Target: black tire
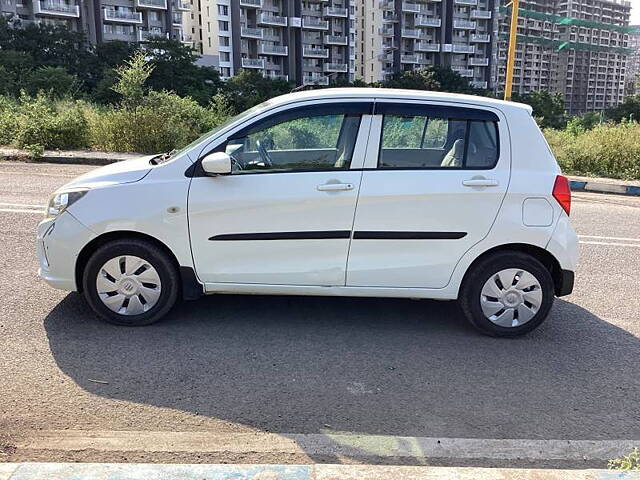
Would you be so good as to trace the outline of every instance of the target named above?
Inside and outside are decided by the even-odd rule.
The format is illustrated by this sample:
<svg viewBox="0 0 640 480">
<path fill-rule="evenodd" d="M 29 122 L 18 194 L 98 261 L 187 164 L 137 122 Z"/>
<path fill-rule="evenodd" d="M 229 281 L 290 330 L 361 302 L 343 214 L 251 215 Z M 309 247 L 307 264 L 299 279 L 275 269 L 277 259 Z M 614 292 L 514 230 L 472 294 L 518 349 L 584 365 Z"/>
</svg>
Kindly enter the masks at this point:
<svg viewBox="0 0 640 480">
<path fill-rule="evenodd" d="M 85 299 L 98 316 L 103 320 L 112 324 L 126 326 L 141 326 L 153 324 L 167 314 L 177 301 L 180 289 L 179 274 L 174 263 L 167 253 L 150 242 L 138 239 L 120 239 L 108 243 L 98 248 L 90 257 L 84 269 L 82 280 Z M 136 315 L 124 315 L 113 311 L 104 304 L 98 295 L 96 281 L 99 271 L 106 262 L 114 258 L 126 255 L 137 256 L 150 264 L 158 273 L 162 287 L 156 304 L 147 311 Z"/>
<path fill-rule="evenodd" d="M 552 277 L 549 271 L 542 263 L 532 256 L 522 252 L 512 251 L 503 251 L 487 256 L 471 267 L 462 284 L 459 297 L 459 304 L 467 320 L 479 331 L 484 334 L 499 337 L 515 337 L 531 332 L 541 324 L 547 318 L 554 301 L 554 285 Z M 528 321 L 521 325 L 513 327 L 504 327 L 496 324 L 489 320 L 484 314 L 481 307 L 481 291 L 487 280 L 502 270 L 512 268 L 525 270 L 533 275 L 539 282 L 542 292 L 542 302 L 536 314 Z"/>
</svg>

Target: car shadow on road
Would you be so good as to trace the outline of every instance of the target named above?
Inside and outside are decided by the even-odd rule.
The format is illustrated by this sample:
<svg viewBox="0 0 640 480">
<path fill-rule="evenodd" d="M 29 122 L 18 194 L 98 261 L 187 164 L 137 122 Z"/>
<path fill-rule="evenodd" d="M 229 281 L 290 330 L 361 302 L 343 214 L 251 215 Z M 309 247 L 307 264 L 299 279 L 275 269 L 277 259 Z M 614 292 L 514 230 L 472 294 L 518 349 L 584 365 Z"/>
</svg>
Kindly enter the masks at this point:
<svg viewBox="0 0 640 480">
<path fill-rule="evenodd" d="M 469 438 L 616 439 L 640 438 L 637 400 L 640 396 L 637 360 L 640 356 L 640 339 L 572 303 L 558 300 L 547 323 L 525 338 L 499 339 L 479 335 L 466 324 L 454 303 L 392 299 L 243 296 L 214 296 L 179 305 L 159 324 L 140 329 L 109 326 L 96 320 L 80 296 L 71 293 L 46 316 L 45 325 L 53 357 L 63 372 L 84 389 L 98 396 L 181 410 L 277 433 L 355 432 L 363 434 Z M 103 379 L 110 384 L 95 384 L 87 379 Z"/>
</svg>

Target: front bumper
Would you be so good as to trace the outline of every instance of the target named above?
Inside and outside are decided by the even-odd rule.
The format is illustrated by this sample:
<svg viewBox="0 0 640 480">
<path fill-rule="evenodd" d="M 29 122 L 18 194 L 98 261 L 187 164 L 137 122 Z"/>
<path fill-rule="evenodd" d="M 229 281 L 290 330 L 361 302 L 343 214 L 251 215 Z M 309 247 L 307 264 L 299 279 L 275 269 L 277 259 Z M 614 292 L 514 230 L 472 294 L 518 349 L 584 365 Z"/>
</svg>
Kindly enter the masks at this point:
<svg viewBox="0 0 640 480">
<path fill-rule="evenodd" d="M 36 245 L 36 250 L 40 266 L 37 274 L 51 286 L 58 289 L 69 291 L 77 291 L 78 287 L 76 283 L 75 270 L 77 257 L 82 249 L 95 235 L 67 211 L 52 219 L 45 219 L 38 225 Z"/>
</svg>

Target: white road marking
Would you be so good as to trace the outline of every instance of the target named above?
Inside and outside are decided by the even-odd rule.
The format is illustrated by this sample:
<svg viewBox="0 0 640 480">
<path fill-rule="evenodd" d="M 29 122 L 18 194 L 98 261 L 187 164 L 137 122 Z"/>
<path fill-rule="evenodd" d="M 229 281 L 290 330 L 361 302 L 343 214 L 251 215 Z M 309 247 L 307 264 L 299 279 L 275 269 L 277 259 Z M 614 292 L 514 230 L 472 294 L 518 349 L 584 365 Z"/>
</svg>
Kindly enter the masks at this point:
<svg viewBox="0 0 640 480">
<path fill-rule="evenodd" d="M 579 238 L 591 239 L 604 240 L 625 241 L 636 242 L 640 242 L 640 238 L 617 237 L 600 236 L 586 235 L 585 235 L 578 235 Z"/>
<path fill-rule="evenodd" d="M 640 244 L 617 243 L 611 242 L 604 242 L 584 241 L 580 241 L 579 244 L 596 245 L 610 246 L 629 247 L 640 248 Z"/>
<path fill-rule="evenodd" d="M 10 203 L 0 202 L 0 208 L 9 207 L 14 207 L 33 208 L 37 208 L 42 209 L 46 208 L 46 205 L 23 204 Z"/>
<path fill-rule="evenodd" d="M 45 213 L 45 209 L 37 210 L 34 209 L 30 210 L 14 209 L 10 209 L 0 208 L 0 212 L 22 213 L 36 214 L 41 215 Z"/>
</svg>

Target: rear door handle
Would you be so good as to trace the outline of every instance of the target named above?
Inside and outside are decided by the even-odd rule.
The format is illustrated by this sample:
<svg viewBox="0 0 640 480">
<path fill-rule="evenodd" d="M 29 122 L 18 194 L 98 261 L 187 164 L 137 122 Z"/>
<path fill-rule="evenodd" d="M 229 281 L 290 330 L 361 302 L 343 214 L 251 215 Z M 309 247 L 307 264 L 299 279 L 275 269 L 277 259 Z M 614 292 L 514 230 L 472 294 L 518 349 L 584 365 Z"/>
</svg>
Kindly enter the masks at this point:
<svg viewBox="0 0 640 480">
<path fill-rule="evenodd" d="M 322 184 L 317 186 L 317 191 L 343 191 L 352 190 L 354 187 L 354 185 L 350 183 L 329 183 L 327 184 Z"/>
<path fill-rule="evenodd" d="M 461 183 L 465 186 L 470 187 L 483 187 L 498 186 L 499 184 L 498 180 L 493 179 L 479 178 L 473 178 L 471 179 L 465 180 Z"/>
</svg>

